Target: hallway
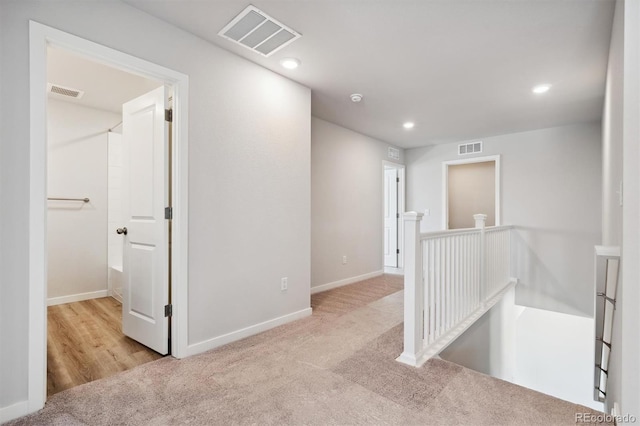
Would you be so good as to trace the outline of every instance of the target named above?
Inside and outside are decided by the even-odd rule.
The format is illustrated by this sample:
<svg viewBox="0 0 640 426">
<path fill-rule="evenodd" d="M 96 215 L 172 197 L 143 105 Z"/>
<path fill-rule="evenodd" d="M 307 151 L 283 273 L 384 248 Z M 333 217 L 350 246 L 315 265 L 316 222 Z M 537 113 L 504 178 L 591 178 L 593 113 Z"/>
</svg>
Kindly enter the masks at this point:
<svg viewBox="0 0 640 426">
<path fill-rule="evenodd" d="M 431 424 L 468 424 L 483 425 L 506 424 L 558 424 L 575 425 L 575 413 L 596 413 L 589 409 L 498 380 L 443 360 L 431 359 L 419 370 L 394 361 L 402 349 L 403 277 L 385 275 L 312 296 L 313 315 L 309 317 L 193 357 L 181 360 L 166 357 L 103 380 L 93 382 L 54 395 L 42 411 L 9 424 L 170 424 L 190 422 L 196 424 L 386 424 L 394 425 Z"/>
</svg>

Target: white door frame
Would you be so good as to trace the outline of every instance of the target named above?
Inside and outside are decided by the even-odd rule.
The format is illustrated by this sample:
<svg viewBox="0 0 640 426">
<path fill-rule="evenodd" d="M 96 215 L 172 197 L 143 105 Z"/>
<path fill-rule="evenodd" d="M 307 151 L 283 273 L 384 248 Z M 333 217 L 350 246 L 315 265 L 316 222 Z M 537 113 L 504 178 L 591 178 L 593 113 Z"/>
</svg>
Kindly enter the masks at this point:
<svg viewBox="0 0 640 426">
<path fill-rule="evenodd" d="M 501 195 L 500 186 L 501 178 L 500 155 L 494 155 L 492 156 L 476 157 L 472 158 L 446 161 L 442 162 L 443 168 L 443 191 L 442 195 L 443 205 L 443 210 L 442 225 L 444 230 L 448 230 L 448 167 L 452 165 L 456 165 L 495 161 L 495 225 L 498 226 L 502 225 L 501 218 Z"/>
<path fill-rule="evenodd" d="M 384 183 L 385 175 L 384 173 L 385 167 L 390 168 L 394 168 L 398 170 L 399 183 L 398 188 L 398 213 L 400 214 L 400 218 L 398 221 L 398 230 L 397 243 L 400 250 L 398 257 L 398 269 L 403 269 L 404 265 L 404 222 L 402 218 L 405 211 L 405 165 L 383 160 L 382 162 L 381 183 L 382 181 L 381 194 L 383 194 L 383 199 L 381 216 L 383 220 L 382 229 L 384 230 Z M 382 245 L 383 249 L 381 252 L 383 267 L 382 269 L 384 270 L 384 231 L 382 235 Z"/>
<path fill-rule="evenodd" d="M 47 97 L 46 93 L 47 73 L 47 46 L 54 46 L 73 52 L 124 71 L 165 82 L 173 87 L 173 103 L 175 111 L 172 128 L 172 156 L 173 172 L 172 187 L 173 209 L 172 232 L 171 302 L 174 307 L 171 322 L 172 341 L 171 348 L 173 357 L 181 358 L 187 355 L 188 263 L 188 90 L 188 76 L 183 74 L 107 47 L 38 23 L 30 20 L 30 154 L 29 189 L 30 193 L 29 226 L 29 266 L 28 383 L 28 411 L 33 412 L 43 407 L 46 400 L 47 302 L 47 203 Z"/>
</svg>

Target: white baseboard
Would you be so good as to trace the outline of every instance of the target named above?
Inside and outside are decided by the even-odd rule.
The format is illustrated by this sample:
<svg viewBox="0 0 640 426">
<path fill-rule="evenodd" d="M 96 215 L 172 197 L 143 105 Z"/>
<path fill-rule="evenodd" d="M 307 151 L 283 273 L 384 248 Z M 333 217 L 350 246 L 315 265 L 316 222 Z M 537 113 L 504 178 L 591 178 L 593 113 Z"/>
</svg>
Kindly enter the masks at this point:
<svg viewBox="0 0 640 426">
<path fill-rule="evenodd" d="M 0 424 L 7 422 L 25 415 L 30 414 L 28 401 L 21 401 L 12 405 L 5 407 L 0 408 Z"/>
<path fill-rule="evenodd" d="M 187 345 L 186 356 L 190 356 L 204 352 L 244 338 L 263 332 L 276 327 L 312 315 L 312 308 L 308 308 L 276 318 L 257 324 L 198 343 Z"/>
<path fill-rule="evenodd" d="M 48 306 L 52 306 L 62 304 L 74 302 L 86 300 L 105 297 L 109 296 L 108 290 L 101 290 L 99 291 L 89 292 L 57 297 L 48 298 L 47 303 Z"/>
<path fill-rule="evenodd" d="M 376 277 L 383 275 L 384 271 L 382 270 L 376 271 L 357 276 L 344 279 L 316 286 L 311 287 L 311 294 L 315 294 L 357 282 Z"/>
<path fill-rule="evenodd" d="M 400 275 L 404 275 L 404 270 L 403 268 L 385 267 L 384 268 L 384 272 L 385 274 Z"/>
</svg>

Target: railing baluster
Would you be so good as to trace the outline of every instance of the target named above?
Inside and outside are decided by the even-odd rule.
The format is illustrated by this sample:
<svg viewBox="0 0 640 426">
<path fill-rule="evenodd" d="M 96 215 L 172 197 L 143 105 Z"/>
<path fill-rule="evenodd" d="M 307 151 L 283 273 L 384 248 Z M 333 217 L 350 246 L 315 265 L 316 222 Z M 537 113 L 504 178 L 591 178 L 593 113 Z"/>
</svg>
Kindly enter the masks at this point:
<svg viewBox="0 0 640 426">
<path fill-rule="evenodd" d="M 446 238 L 446 278 L 445 282 L 446 290 L 446 315 L 445 329 L 447 330 L 451 327 L 452 321 L 451 317 L 452 311 L 451 307 L 452 305 L 452 286 L 451 261 L 451 249 L 452 237 Z"/>
<path fill-rule="evenodd" d="M 464 264 L 463 268 L 464 276 L 464 294 L 465 292 L 464 301 L 464 313 L 466 317 L 468 311 L 469 305 L 469 297 L 470 293 L 468 267 L 469 269 L 469 254 L 468 252 L 469 238 L 468 234 L 463 236 L 464 240 L 463 259 Z"/>
<path fill-rule="evenodd" d="M 438 324 L 439 326 L 438 331 L 438 335 L 442 335 L 444 331 L 445 296 L 444 269 L 444 251 L 445 239 L 440 239 L 438 242 L 438 252 L 439 256 L 438 260 L 439 274 L 439 306 Z"/>
<path fill-rule="evenodd" d="M 459 241 L 459 236 L 454 236 L 454 252 L 453 256 L 456 261 L 453 268 L 454 272 L 454 293 L 453 297 L 454 303 L 454 322 L 457 323 L 460 318 L 459 315 L 460 311 L 459 307 L 461 294 L 459 286 L 459 273 L 458 264 L 457 260 L 459 259 L 458 245 Z"/>
<path fill-rule="evenodd" d="M 430 321 L 429 325 L 430 331 L 430 337 L 431 341 L 435 340 L 435 240 L 430 240 L 430 268 L 431 266 L 430 275 L 430 284 L 429 289 L 431 297 L 430 312 Z"/>
<path fill-rule="evenodd" d="M 442 335 L 444 333 L 445 305 L 445 282 L 444 251 L 444 247 L 446 243 L 446 238 L 439 240 L 439 247 L 438 251 L 439 255 L 439 259 L 438 264 L 440 273 L 439 276 L 439 289 L 440 293 L 439 302 L 439 328 L 438 335 Z"/>
<path fill-rule="evenodd" d="M 439 265 L 440 253 L 440 239 L 434 241 L 435 248 L 434 251 L 434 274 L 435 280 L 434 284 L 435 292 L 435 304 L 434 308 L 435 314 L 435 323 L 434 321 L 435 332 L 434 336 L 437 337 L 439 336 L 440 328 L 439 329 L 440 323 L 440 269 Z"/>
</svg>

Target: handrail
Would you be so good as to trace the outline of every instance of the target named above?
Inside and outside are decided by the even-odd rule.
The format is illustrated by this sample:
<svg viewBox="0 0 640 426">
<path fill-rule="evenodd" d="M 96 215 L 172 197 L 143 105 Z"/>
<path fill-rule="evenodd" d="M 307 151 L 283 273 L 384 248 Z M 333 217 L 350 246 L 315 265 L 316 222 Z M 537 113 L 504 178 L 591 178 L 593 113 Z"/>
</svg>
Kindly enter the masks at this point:
<svg viewBox="0 0 640 426">
<path fill-rule="evenodd" d="M 485 232 L 494 232 L 502 230 L 513 229 L 514 229 L 514 226 L 512 225 L 503 225 L 499 226 L 487 227 L 485 229 Z"/>
<path fill-rule="evenodd" d="M 424 240 L 436 238 L 444 236 L 451 236 L 472 234 L 481 232 L 480 228 L 460 228 L 462 229 L 447 230 L 435 231 L 423 233 L 420 234 L 420 239 Z M 502 225 L 500 226 L 486 227 L 484 232 L 492 232 L 509 229 L 513 229 L 515 227 L 512 225 Z"/>
<path fill-rule="evenodd" d="M 595 246 L 595 291 L 596 295 L 594 320 L 596 341 L 594 347 L 595 352 L 594 401 L 604 402 L 607 390 L 608 374 L 611 358 L 613 327 L 616 305 L 616 298 L 619 276 L 619 269 L 621 256 L 620 247 L 616 246 Z"/>
</svg>

